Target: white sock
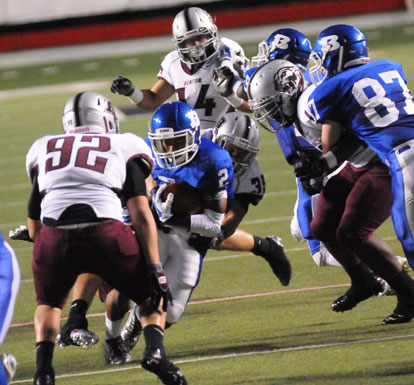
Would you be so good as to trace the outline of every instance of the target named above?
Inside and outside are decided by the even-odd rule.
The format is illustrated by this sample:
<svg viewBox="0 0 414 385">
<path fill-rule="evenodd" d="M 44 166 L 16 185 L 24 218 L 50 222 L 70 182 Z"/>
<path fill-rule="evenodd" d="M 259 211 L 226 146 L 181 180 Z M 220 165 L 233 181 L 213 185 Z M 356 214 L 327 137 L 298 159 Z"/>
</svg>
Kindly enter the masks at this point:
<svg viewBox="0 0 414 385">
<path fill-rule="evenodd" d="M 123 321 L 123 319 L 117 320 L 118 321 L 113 321 L 108 318 L 107 313 L 105 313 L 106 336 L 106 339 L 110 339 L 115 338 L 121 334 L 121 329 Z"/>
</svg>

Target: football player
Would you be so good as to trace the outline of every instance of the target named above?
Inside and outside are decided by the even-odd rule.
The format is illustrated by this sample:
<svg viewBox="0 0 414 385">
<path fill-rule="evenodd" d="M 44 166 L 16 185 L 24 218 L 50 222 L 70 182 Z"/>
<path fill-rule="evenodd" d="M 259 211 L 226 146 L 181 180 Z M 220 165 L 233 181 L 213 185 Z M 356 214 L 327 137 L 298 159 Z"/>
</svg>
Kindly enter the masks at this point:
<svg viewBox="0 0 414 385">
<path fill-rule="evenodd" d="M 12 319 L 16 299 L 20 283 L 20 272 L 16 256 L 13 249 L 11 247 L 4 239 L 0 231 L 0 234 L 0 312 L 0 346 L 1 346 L 5 338 Z M 14 356 L 10 354 L 0 354 L 0 384 L 5 385 L 9 384 L 15 374 L 17 362 Z"/>
<path fill-rule="evenodd" d="M 398 261 L 389 245 L 372 233 L 388 218 L 391 201 L 391 186 L 388 171 L 378 160 L 374 152 L 369 149 L 359 140 L 353 136 L 342 136 L 344 146 L 338 152 L 299 160 L 295 166 L 296 173 L 301 179 L 302 184 L 307 188 L 316 177 L 319 188 L 323 188 L 319 198 L 316 212 L 311 224 L 312 233 L 322 241 L 343 266 L 351 279 L 351 289 L 332 303 L 332 311 L 348 311 L 359 303 L 382 290 L 382 285 L 368 267 L 385 280 L 396 290 L 398 296 L 407 291 L 401 289 L 401 282 L 406 282 L 406 289 L 411 287 L 413 283 Z M 304 89 L 304 81 L 301 71 L 290 62 L 280 60 L 267 63 L 256 72 L 251 79 L 248 91 L 256 117 L 263 122 L 269 117 L 276 119 L 284 127 L 295 123 L 300 131 L 316 144 L 315 138 L 320 138 L 320 126 L 315 125 L 308 110 L 308 98 L 312 88 Z M 327 161 L 326 171 L 338 168 L 336 175 L 331 175 L 327 182 L 321 180 L 322 175 L 317 175 L 316 168 Z M 269 86 L 269 79 L 273 79 L 275 86 Z M 350 159 L 341 167 L 342 163 L 341 159 Z"/>
<path fill-rule="evenodd" d="M 145 179 L 152 170 L 153 164 L 151 150 L 143 140 L 130 133 L 119 134 L 118 121 L 110 100 L 92 91 L 74 95 L 67 101 L 62 118 L 65 134 L 45 136 L 35 141 L 29 150 L 26 160 L 27 171 L 33 186 L 28 208 L 28 229 L 30 238 L 34 240 L 33 259 L 32 263 L 37 303 L 34 320 L 36 337 L 36 360 L 37 368 L 34 378 L 34 385 L 51 385 L 55 383 L 55 374 L 52 362 L 56 336 L 59 329 L 61 311 L 70 290 L 79 274 L 87 272 L 96 274 L 140 305 L 141 318 L 146 344 L 141 366 L 157 375 L 164 384 L 187 384 L 180 370 L 167 359 L 163 343 L 166 307 L 172 302 L 171 294 L 159 256 L 156 226 L 146 195 Z M 115 191 L 121 192 L 131 215 L 133 229 L 123 224 L 121 200 Z M 72 330 L 71 340 L 83 339 L 78 330 Z"/>
<path fill-rule="evenodd" d="M 176 48 L 165 57 L 161 64 L 157 80 L 151 89 L 141 90 L 132 84 L 130 80 L 120 76 L 114 80 L 111 88 L 112 92 L 127 96 L 138 107 L 149 110 L 155 110 L 175 93 L 178 100 L 186 103 L 194 108 L 200 120 L 201 128 L 212 128 L 219 117 L 234 108 L 249 111 L 248 103 L 237 96 L 234 91 L 243 80 L 241 76 L 248 66 L 248 60 L 245 56 L 242 48 L 235 42 L 229 39 L 218 37 L 218 31 L 213 19 L 205 10 L 195 7 L 190 7 L 183 10 L 176 15 L 172 26 L 173 38 Z M 212 81 L 213 76 L 221 79 L 224 73 L 227 77 L 222 79 L 220 86 L 215 86 Z"/>
<path fill-rule="evenodd" d="M 300 31 L 290 28 L 281 28 L 271 33 L 268 38 L 258 44 L 258 54 L 251 59 L 252 67 L 245 72 L 244 88 L 242 95 L 247 101 L 247 88 L 250 78 L 260 66 L 272 60 L 279 59 L 288 60 L 299 67 L 307 81 L 310 80 L 307 70 L 309 59 L 312 49 L 309 39 Z M 322 243 L 313 236 L 310 230 L 310 223 L 313 217 L 319 195 L 317 191 L 310 193 L 306 192 L 297 178 L 297 198 L 294 208 L 294 215 L 291 222 L 291 233 L 296 240 L 302 242 L 306 240 L 313 259 L 318 266 L 335 266 L 342 267 Z M 299 159 L 299 154 L 308 154 L 312 156 L 320 152 L 300 135 L 293 125 L 283 130 L 279 130 L 280 125 L 272 118 L 266 120 L 266 124 L 261 124 L 266 130 L 275 134 L 278 144 L 287 162 L 292 165 Z"/>
<path fill-rule="evenodd" d="M 314 49 L 316 62 L 315 73 L 321 75 L 324 80 L 309 96 L 308 103 L 312 119 L 323 126 L 321 131 L 323 155 L 319 160 L 328 169 L 336 162 L 332 154 L 335 146 L 342 147 L 344 135 L 351 133 L 366 143 L 378 156 L 387 167 L 391 176 L 393 198 L 391 212 L 394 227 L 409 263 L 414 268 L 414 203 L 412 196 L 414 189 L 414 178 L 411 170 L 414 162 L 414 99 L 407 86 L 407 79 L 400 64 L 387 60 L 379 60 L 370 62 L 366 37 L 359 29 L 348 25 L 334 25 L 322 31 L 317 38 Z M 389 284 L 401 285 L 397 293 L 398 303 L 393 313 L 383 320 L 384 324 L 408 322 L 414 317 L 414 290 L 410 279 L 403 271 L 388 279 Z"/>
</svg>

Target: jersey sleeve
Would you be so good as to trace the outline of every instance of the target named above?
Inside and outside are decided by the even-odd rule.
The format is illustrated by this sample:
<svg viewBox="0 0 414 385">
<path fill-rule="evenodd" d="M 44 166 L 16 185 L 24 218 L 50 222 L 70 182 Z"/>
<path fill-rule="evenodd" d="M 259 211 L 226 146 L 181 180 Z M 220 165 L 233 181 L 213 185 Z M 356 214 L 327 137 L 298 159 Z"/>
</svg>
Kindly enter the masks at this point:
<svg viewBox="0 0 414 385">
<path fill-rule="evenodd" d="M 176 52 L 172 51 L 164 58 L 160 66 L 160 69 L 158 73 L 157 77 L 163 79 L 169 83 L 170 85 L 174 86 L 174 82 L 170 71 L 171 65 L 174 58 L 175 55 L 176 57 Z"/>
<path fill-rule="evenodd" d="M 44 138 L 42 138 L 35 141 L 30 148 L 26 156 L 26 169 L 29 179 L 33 182 L 35 176 L 37 176 L 38 172 L 38 156 L 40 152 L 40 144 L 43 139 Z"/>
<path fill-rule="evenodd" d="M 127 160 L 127 163 L 133 161 L 139 165 L 143 171 L 146 177 L 151 173 L 154 167 L 154 161 L 151 150 L 145 140 L 131 133 L 121 134 L 125 136 L 126 140 L 125 141 L 126 145 L 124 149 L 125 151 L 125 156 Z"/>
<path fill-rule="evenodd" d="M 328 119 L 337 120 L 337 117 L 335 117 L 335 103 L 337 100 L 337 95 L 336 91 L 337 85 L 334 78 L 331 78 L 318 85 L 310 95 L 308 101 L 308 110 L 310 114 L 312 119 L 317 123 L 322 123 Z"/>
</svg>

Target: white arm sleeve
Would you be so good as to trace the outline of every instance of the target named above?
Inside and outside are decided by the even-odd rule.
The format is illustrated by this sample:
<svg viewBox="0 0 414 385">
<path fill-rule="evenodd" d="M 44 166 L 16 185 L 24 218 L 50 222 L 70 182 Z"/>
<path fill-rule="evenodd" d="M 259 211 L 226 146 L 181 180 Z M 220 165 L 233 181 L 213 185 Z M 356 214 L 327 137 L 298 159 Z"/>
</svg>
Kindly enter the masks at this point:
<svg viewBox="0 0 414 385">
<path fill-rule="evenodd" d="M 221 228 L 222 221 L 224 217 L 225 213 L 219 213 L 215 211 L 209 209 L 205 209 L 203 214 L 191 215 L 191 227 L 190 231 L 208 237 L 213 237 L 219 233 Z"/>
</svg>

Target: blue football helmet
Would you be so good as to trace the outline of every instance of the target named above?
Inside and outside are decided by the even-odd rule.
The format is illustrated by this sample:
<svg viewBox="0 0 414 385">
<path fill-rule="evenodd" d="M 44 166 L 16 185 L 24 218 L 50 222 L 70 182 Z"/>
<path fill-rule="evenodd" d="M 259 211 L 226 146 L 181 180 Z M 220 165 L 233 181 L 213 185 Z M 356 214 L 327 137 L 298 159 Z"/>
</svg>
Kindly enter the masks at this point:
<svg viewBox="0 0 414 385">
<path fill-rule="evenodd" d="M 322 31 L 317 38 L 314 47 L 311 57 L 315 64 L 310 68 L 309 73 L 314 84 L 320 84 L 326 78 L 341 72 L 345 69 L 353 66 L 367 63 L 371 60 L 368 55 L 368 46 L 366 37 L 360 30 L 353 26 L 342 24 L 338 24 L 329 27 Z"/>
<path fill-rule="evenodd" d="M 197 153 L 200 140 L 200 120 L 195 110 L 187 104 L 182 102 L 171 102 L 163 105 L 158 108 L 152 117 L 150 131 L 148 135 L 150 140 L 153 152 L 160 167 L 164 169 L 174 169 L 182 166 L 188 163 L 194 158 Z"/>
<path fill-rule="evenodd" d="M 252 58 L 252 67 L 260 66 L 270 60 L 279 59 L 287 60 L 305 70 L 308 64 L 312 48 L 310 41 L 304 34 L 294 29 L 288 28 L 283 28 L 275 31 L 265 40 L 259 43 L 258 50 L 258 54 Z"/>
</svg>

